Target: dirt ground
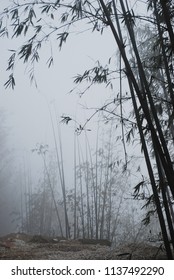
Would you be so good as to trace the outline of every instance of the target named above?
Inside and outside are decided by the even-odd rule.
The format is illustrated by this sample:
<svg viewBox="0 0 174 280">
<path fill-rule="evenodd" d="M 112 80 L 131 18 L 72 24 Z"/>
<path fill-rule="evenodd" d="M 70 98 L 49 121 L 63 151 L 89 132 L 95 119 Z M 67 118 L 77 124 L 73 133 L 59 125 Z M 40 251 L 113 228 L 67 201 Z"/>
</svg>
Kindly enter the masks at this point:
<svg viewBox="0 0 174 280">
<path fill-rule="evenodd" d="M 127 259 L 140 260 L 147 259 L 145 260 L 153 259 L 151 260 L 160 259 L 167 259 L 165 251 L 162 244 L 154 245 L 147 243 L 142 243 L 130 244 L 116 248 L 112 247 L 109 241 L 103 240 L 93 240 L 89 239 L 69 240 L 63 239 L 59 237 L 52 238 L 43 236 L 32 236 L 25 234 L 17 233 L 15 234 L 10 234 L 6 236 L 0 238 L 0 259 L 3 260 L 42 260 L 40 259 L 49 260 L 120 260 Z"/>
</svg>

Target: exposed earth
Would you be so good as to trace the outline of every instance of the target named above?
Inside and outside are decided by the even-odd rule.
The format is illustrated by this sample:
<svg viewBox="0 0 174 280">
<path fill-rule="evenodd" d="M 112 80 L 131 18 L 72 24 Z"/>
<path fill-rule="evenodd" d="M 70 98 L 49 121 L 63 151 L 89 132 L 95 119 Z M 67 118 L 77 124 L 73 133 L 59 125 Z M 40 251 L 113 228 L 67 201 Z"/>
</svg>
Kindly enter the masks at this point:
<svg viewBox="0 0 174 280">
<path fill-rule="evenodd" d="M 3 260 L 42 260 L 40 259 L 49 260 L 121 260 L 125 259 L 140 260 L 146 259 L 147 260 L 163 259 L 167 259 L 165 251 L 162 243 L 155 244 L 151 245 L 150 242 L 144 243 L 129 244 L 120 246 L 117 248 L 112 247 L 109 241 L 105 240 L 82 239 L 74 240 L 68 240 L 57 237 L 52 238 L 43 236 L 33 236 L 25 234 L 17 233 L 13 233 L 0 238 L 0 259 Z"/>
</svg>

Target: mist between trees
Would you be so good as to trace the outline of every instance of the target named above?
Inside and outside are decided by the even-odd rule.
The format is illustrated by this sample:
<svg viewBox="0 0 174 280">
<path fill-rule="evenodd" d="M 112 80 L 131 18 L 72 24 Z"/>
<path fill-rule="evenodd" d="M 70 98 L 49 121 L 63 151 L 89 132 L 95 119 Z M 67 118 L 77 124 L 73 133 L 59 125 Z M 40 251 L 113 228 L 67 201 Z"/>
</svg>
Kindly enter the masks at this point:
<svg viewBox="0 0 174 280">
<path fill-rule="evenodd" d="M 102 1 L 35 1 L 27 2 L 22 1 L 12 2 L 1 14 L 1 36 L 8 36 L 16 40 L 20 37 L 18 49 L 10 50 L 11 54 L 8 61 L 9 79 L 5 82 L 4 87 L 15 89 L 15 74 L 16 62 L 20 60 L 27 65 L 31 82 L 37 83 L 35 76 L 35 65 L 40 61 L 41 47 L 45 43 L 57 44 L 60 49 L 71 40 L 72 34 L 90 29 L 94 33 L 100 33 L 103 37 L 106 32 L 111 32 L 115 46 L 115 55 L 108 54 L 107 64 L 103 66 L 99 60 L 91 69 L 87 69 L 81 74 L 77 74 L 74 79 L 75 86 L 70 93 L 78 92 L 81 97 L 94 87 L 104 85 L 111 90 L 110 99 L 105 101 L 102 107 L 98 107 L 84 123 L 79 122 L 71 116 L 63 114 L 61 118 L 63 123 L 68 124 L 74 122 L 76 127 L 76 135 L 85 134 L 85 153 L 81 151 L 78 136 L 74 136 L 74 180 L 72 188 L 66 186 L 62 142 L 59 128 L 52 123 L 53 136 L 55 141 L 54 157 L 47 161 L 47 144 L 39 144 L 32 150 L 42 158 L 44 168 L 43 173 L 43 180 L 37 193 L 31 192 L 30 183 L 27 187 L 28 196 L 24 195 L 25 202 L 21 198 L 21 213 L 26 213 L 21 219 L 22 228 L 30 232 L 36 231 L 42 233 L 48 230 L 55 231 L 68 238 L 107 238 L 116 243 L 140 238 L 140 232 L 146 234 L 139 213 L 141 206 L 146 211 L 143 223 L 148 224 L 157 215 L 168 258 L 173 259 L 174 235 L 174 218 L 173 209 L 174 187 L 173 152 L 173 111 L 174 107 L 173 80 L 173 55 L 174 47 L 173 18 L 174 12 L 173 1 Z M 98 114 L 103 123 L 111 124 L 107 132 L 108 138 L 100 144 L 97 136 L 95 152 L 91 153 L 91 148 L 87 140 L 88 131 L 88 124 Z M 139 182 L 133 185 L 129 180 L 131 172 L 136 170 Z M 54 55 L 50 47 L 50 54 L 46 64 L 51 67 L 54 61 Z M 142 156 L 145 164 L 140 167 L 137 163 Z M 122 154 L 117 156 L 118 148 L 122 142 Z M 137 147 L 142 151 L 136 155 L 135 151 Z M 132 150 L 137 158 L 137 162 L 132 157 Z M 140 168 L 146 164 L 147 172 Z M 55 133 L 58 128 L 58 139 Z"/>
<path fill-rule="evenodd" d="M 13 221 L 17 231 L 35 235 L 57 236 L 76 239 L 80 238 L 95 239 L 107 239 L 111 241 L 114 246 L 131 242 L 135 242 L 143 240 L 154 240 L 160 238 L 160 230 L 154 207 L 149 201 L 150 188 L 148 181 L 145 184 L 143 192 L 136 199 L 136 205 L 134 195 L 131 184 L 131 178 L 133 173 L 139 173 L 142 177 L 140 163 L 143 158 L 132 154 L 131 161 L 135 166 L 130 169 L 129 168 L 123 169 L 124 160 L 119 159 L 118 153 L 121 148 L 121 142 L 119 146 L 119 138 L 116 143 L 114 139 L 116 136 L 114 132 L 115 128 L 112 121 L 108 128 L 108 133 L 102 131 L 99 123 L 95 150 L 91 148 L 87 134 L 82 142 L 85 147 L 80 144 L 79 134 L 74 133 L 74 164 L 72 168 L 74 171 L 74 181 L 71 186 L 66 183 L 66 177 L 69 171 L 64 166 L 63 150 L 60 135 L 57 137 L 57 131 L 55 131 L 55 143 L 56 147 L 54 150 L 50 150 L 48 145 L 38 144 L 31 152 L 41 158 L 43 171 L 37 183 L 33 182 L 31 171 L 32 167 L 24 164 L 19 172 L 10 176 L 13 181 L 13 189 L 16 189 L 16 200 L 18 204 L 11 212 L 10 219 L 8 217 L 8 222 Z M 11 189 L 10 185 L 6 180 L 1 186 Z M 151 222 L 150 223 L 149 215 L 155 212 Z M 139 160 L 138 169 L 136 163 L 137 159 Z M 1 205 L 2 208 L 6 209 L 5 205 Z M 66 215 L 64 208 L 66 202 Z M 145 204 L 149 205 L 147 210 Z M 65 196 L 61 195 L 65 191 Z"/>
</svg>

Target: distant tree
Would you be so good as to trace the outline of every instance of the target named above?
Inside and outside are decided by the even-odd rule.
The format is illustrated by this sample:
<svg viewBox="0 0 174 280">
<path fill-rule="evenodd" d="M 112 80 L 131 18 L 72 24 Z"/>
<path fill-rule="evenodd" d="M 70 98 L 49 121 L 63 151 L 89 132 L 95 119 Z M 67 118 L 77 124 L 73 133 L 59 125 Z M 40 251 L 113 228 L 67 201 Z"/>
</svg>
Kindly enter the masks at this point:
<svg viewBox="0 0 174 280">
<path fill-rule="evenodd" d="M 10 230 L 16 226 L 7 221 L 10 215 L 10 220 L 14 220 L 13 212 L 16 205 L 11 194 L 12 191 L 13 193 L 12 182 L 14 178 L 14 177 L 13 152 L 10 146 L 9 138 L 9 134 L 7 122 L 7 116 L 5 110 L 2 108 L 0 108 L 0 159 L 1 157 L 0 166 L 0 235 L 7 233 Z M 10 210 L 9 209 L 9 205 L 13 205 Z"/>
<path fill-rule="evenodd" d="M 6 117 L 3 109 L 1 107 L 0 109 L 0 156 L 2 160 L 1 159 L 0 166 L 0 177 L 3 182 L 3 173 L 4 175 L 6 170 L 6 169 L 8 166 L 8 159 L 9 161 L 8 152 L 8 147 L 6 143 L 7 143 L 7 137 L 8 133 L 5 125 Z M 2 186 L 2 184 L 4 183 L 1 183 L 1 188 Z"/>
</svg>

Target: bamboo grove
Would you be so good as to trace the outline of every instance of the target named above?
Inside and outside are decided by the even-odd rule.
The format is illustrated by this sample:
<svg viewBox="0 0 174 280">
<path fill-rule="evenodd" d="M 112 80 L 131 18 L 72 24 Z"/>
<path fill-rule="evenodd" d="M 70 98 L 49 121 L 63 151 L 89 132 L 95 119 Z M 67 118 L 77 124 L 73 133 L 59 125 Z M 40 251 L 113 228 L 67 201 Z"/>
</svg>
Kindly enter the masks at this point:
<svg viewBox="0 0 174 280">
<path fill-rule="evenodd" d="M 174 143 L 174 128 L 173 124 L 174 108 L 174 87 L 173 70 L 174 36 L 173 28 L 174 20 L 174 4 L 172 0 L 164 1 L 160 0 L 156 1 L 150 0 L 145 4 L 147 13 L 145 17 L 134 12 L 134 7 L 131 2 L 126 0 L 99 1 L 82 1 L 78 0 L 72 1 L 23 1 L 15 1 L 1 13 L 1 19 L 0 32 L 1 36 L 9 36 L 13 38 L 21 37 L 25 37 L 25 43 L 16 50 L 12 50 L 11 56 L 9 57 L 7 69 L 10 73 L 9 78 L 5 83 L 5 87 L 15 87 L 15 63 L 19 59 L 31 66 L 30 79 L 34 80 L 33 65 L 39 61 L 39 52 L 42 44 L 52 38 L 57 42 L 60 50 L 69 38 L 71 29 L 80 24 L 91 24 L 91 32 L 111 32 L 115 41 L 115 49 L 119 50 L 120 62 L 119 76 L 124 75 L 127 79 L 129 89 L 128 89 L 135 126 L 138 131 L 141 145 L 147 167 L 157 213 L 168 258 L 173 260 L 174 238 L 174 215 L 173 211 L 174 191 L 173 147 Z M 95 68 L 85 71 L 84 74 L 77 76 L 74 82 L 80 84 L 85 81 L 91 85 L 103 83 L 107 85 L 111 83 L 111 76 L 114 72 L 98 64 Z M 119 101 L 123 143 L 126 147 L 126 142 L 124 133 L 123 102 L 124 99 L 121 82 L 119 96 L 112 103 L 113 107 Z M 137 22 L 141 22 L 145 26 L 149 26 L 146 31 L 146 39 L 144 43 L 139 41 L 137 33 Z M 66 230 L 68 235 L 68 219 L 66 207 L 65 188 L 62 188 L 64 200 L 65 220 L 67 224 Z M 43 25 L 42 18 L 52 18 L 52 24 Z M 48 60 L 49 68 L 53 62 L 52 54 Z M 107 111 L 110 104 L 98 110 Z M 63 119 L 67 123 L 72 119 L 67 117 Z M 78 131 L 83 130 L 84 126 L 79 126 Z M 140 190 L 136 188 L 137 194 Z M 110 113 L 114 115 L 114 110 Z M 64 186 L 63 180 L 61 185 Z"/>
</svg>

